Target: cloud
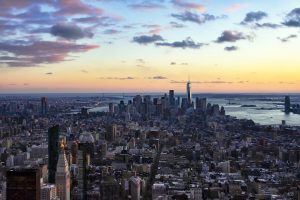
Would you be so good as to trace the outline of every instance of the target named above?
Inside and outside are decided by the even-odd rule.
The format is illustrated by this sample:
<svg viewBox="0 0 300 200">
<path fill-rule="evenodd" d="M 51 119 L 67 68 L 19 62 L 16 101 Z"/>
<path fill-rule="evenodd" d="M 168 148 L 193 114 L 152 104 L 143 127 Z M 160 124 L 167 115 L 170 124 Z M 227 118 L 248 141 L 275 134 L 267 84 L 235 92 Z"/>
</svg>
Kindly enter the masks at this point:
<svg viewBox="0 0 300 200">
<path fill-rule="evenodd" d="M 151 34 L 159 34 L 161 31 L 162 27 L 160 25 L 154 24 L 150 24 L 152 25 L 144 25 L 141 27 L 150 29 L 148 33 Z"/>
<path fill-rule="evenodd" d="M 287 42 L 291 40 L 289 39 L 297 38 L 298 36 L 294 34 L 292 34 L 288 36 L 283 38 L 278 37 L 277 39 L 278 39 L 282 42 Z"/>
<path fill-rule="evenodd" d="M 105 34 L 112 35 L 121 33 L 121 31 L 114 29 L 108 29 L 102 32 Z"/>
<path fill-rule="evenodd" d="M 227 51 L 237 51 L 238 49 L 238 47 L 236 46 L 227 46 L 229 47 L 225 47 L 224 50 Z"/>
<path fill-rule="evenodd" d="M 127 77 L 100 77 L 100 79 L 115 80 L 133 80 L 136 78 L 129 76 Z"/>
<path fill-rule="evenodd" d="M 172 22 L 174 21 L 170 22 L 171 27 L 174 28 L 183 28 L 186 26 L 183 24 L 181 24 L 177 22 Z"/>
<path fill-rule="evenodd" d="M 139 44 L 148 45 L 146 44 L 153 43 L 159 41 L 163 41 L 164 39 L 159 35 L 153 34 L 155 35 L 149 36 L 147 35 L 137 36 L 133 38 L 133 42 L 135 42 Z"/>
<path fill-rule="evenodd" d="M 294 82 L 289 82 L 285 81 L 281 81 L 277 83 L 282 84 L 287 84 L 285 85 L 293 84 L 297 84 Z"/>
<path fill-rule="evenodd" d="M 235 31 L 231 31 L 228 30 L 224 31 L 223 31 L 220 37 L 217 38 L 216 43 L 231 42 L 235 42 L 239 40 L 247 40 L 245 39 L 249 40 L 253 38 L 251 37 L 253 36 L 245 35 L 243 33 Z"/>
<path fill-rule="evenodd" d="M 83 3 L 83 1 L 79 0 L 62 0 L 58 1 L 54 1 L 52 2 L 56 2 L 57 6 L 59 9 L 56 13 L 56 14 L 61 15 L 73 15 L 82 14 L 87 15 L 85 14 L 95 15 L 99 15 L 104 13 L 104 10 L 100 8 L 91 6 L 86 4 L 87 3 Z M 44 1 L 46 0 L 41 0 Z"/>
<path fill-rule="evenodd" d="M 115 25 L 118 22 L 122 20 L 118 17 L 102 16 L 89 16 L 85 17 L 73 18 L 73 20 L 72 21 L 76 23 L 87 24 L 92 24 L 96 27 L 100 26 L 103 27 L 107 27 Z"/>
<path fill-rule="evenodd" d="M 187 2 L 184 0 L 172 0 L 171 2 L 177 7 L 183 9 L 192 10 L 196 10 L 201 12 L 205 12 L 206 11 L 206 7 L 204 5 L 196 3 Z"/>
<path fill-rule="evenodd" d="M 241 23 L 241 24 L 245 24 L 255 22 L 257 22 L 268 16 L 269 15 L 265 12 L 261 11 L 256 11 L 258 12 L 251 12 L 247 13 L 245 18 L 244 19 Z"/>
<path fill-rule="evenodd" d="M 187 39 L 180 41 L 178 41 L 170 43 L 166 42 L 156 43 L 157 46 L 166 46 L 174 48 L 180 48 L 184 49 L 189 48 L 194 49 L 198 49 L 203 46 L 208 44 L 200 43 L 198 43 L 194 42 L 191 38 L 187 38 Z"/>
<path fill-rule="evenodd" d="M 213 21 L 222 18 L 226 17 L 224 16 L 220 16 L 222 17 L 212 15 L 210 14 L 205 13 L 203 14 L 198 14 L 187 11 L 186 12 L 179 14 L 172 14 L 170 15 L 178 20 L 185 22 L 189 22 L 196 23 L 200 25 L 207 22 L 208 21 Z"/>
<path fill-rule="evenodd" d="M 176 62 L 171 62 L 170 65 L 176 65 Z"/>
<path fill-rule="evenodd" d="M 48 72 L 44 74 L 48 75 L 53 75 L 53 73 L 51 72 Z"/>
<path fill-rule="evenodd" d="M 88 73 L 88 71 L 83 69 L 79 71 L 83 72 L 81 73 Z"/>
<path fill-rule="evenodd" d="M 191 81 L 192 84 L 233 84 L 233 82 L 229 81 L 214 80 L 212 81 Z M 170 83 L 175 84 L 184 84 L 187 82 L 185 81 L 181 81 L 171 80 Z"/>
<path fill-rule="evenodd" d="M 138 63 L 143 64 L 147 63 L 142 59 L 141 58 L 136 60 L 137 62 Z"/>
<path fill-rule="evenodd" d="M 236 3 L 234 4 L 233 4 L 225 8 L 225 11 L 230 13 L 235 12 L 240 10 L 244 7 L 246 6 L 244 4 Z"/>
<path fill-rule="evenodd" d="M 157 75 L 159 76 L 148 77 L 148 79 L 162 80 L 169 79 L 167 77 L 161 76 Z"/>
<path fill-rule="evenodd" d="M 102 8 L 92 6 L 80 0 L 61 0 L 57 1 L 53 0 L 40 0 L 36 1 L 30 0 L 1 0 L 0 3 L 1 3 L 0 10 L 0 15 L 4 16 L 3 15 L 11 13 L 11 11 L 22 10 L 36 6 L 46 6 L 50 7 L 54 9 L 53 15 L 57 16 L 78 15 L 82 14 L 85 15 L 99 15 L 103 13 L 104 12 Z"/>
<path fill-rule="evenodd" d="M 93 33 L 87 30 L 84 30 L 74 24 L 57 24 L 53 26 L 52 25 L 51 31 L 50 31 L 53 36 L 57 36 L 68 40 L 74 40 L 81 39 L 86 37 L 90 38 L 93 37 Z"/>
<path fill-rule="evenodd" d="M 255 28 L 270 28 L 275 29 L 281 27 L 281 25 L 273 23 L 255 23 L 254 29 Z"/>
<path fill-rule="evenodd" d="M 7 58 L 4 60 L 0 60 L 0 64 L 4 64 L 8 66 L 15 67 L 27 67 L 36 66 L 42 64 L 57 63 L 65 61 L 71 54 L 76 53 L 83 53 L 88 51 L 100 47 L 97 45 L 89 45 L 77 44 L 68 42 L 44 41 L 32 41 L 14 40 L 12 41 L 4 41 L 0 42 L 0 53 L 14 55 L 12 56 L 16 58 L 14 60 Z"/>
<path fill-rule="evenodd" d="M 51 25 L 55 23 L 57 19 L 58 20 L 64 20 L 62 17 L 54 16 L 53 12 L 43 11 L 41 5 L 36 4 L 32 4 L 28 9 L 22 10 L 22 12 L 15 14 L 14 12 L 13 14 L 11 13 L 6 16 L 6 17 L 14 19 L 21 20 L 27 25 L 31 24 L 44 25 Z"/>
<path fill-rule="evenodd" d="M 128 5 L 131 9 L 145 11 L 149 11 L 165 8 L 164 6 L 158 3 L 154 3 L 149 1 L 143 1 L 145 2 L 141 2 L 133 4 Z"/>
<path fill-rule="evenodd" d="M 250 82 L 245 80 L 243 81 L 244 80 L 236 82 L 239 84 L 245 84 Z"/>
<path fill-rule="evenodd" d="M 286 25 L 284 26 L 293 27 L 300 27 L 300 8 L 296 8 L 294 9 L 288 13 L 286 17 L 284 22 L 282 24 Z"/>
</svg>

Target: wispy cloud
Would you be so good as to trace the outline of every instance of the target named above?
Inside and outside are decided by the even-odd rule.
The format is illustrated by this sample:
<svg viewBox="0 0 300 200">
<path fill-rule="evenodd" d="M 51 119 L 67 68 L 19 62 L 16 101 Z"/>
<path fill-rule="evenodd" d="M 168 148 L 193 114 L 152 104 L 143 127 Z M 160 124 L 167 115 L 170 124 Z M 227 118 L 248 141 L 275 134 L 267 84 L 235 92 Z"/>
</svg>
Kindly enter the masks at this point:
<svg viewBox="0 0 300 200">
<path fill-rule="evenodd" d="M 129 76 L 127 77 L 100 77 L 99 79 L 116 80 L 132 80 L 136 79 L 136 78 Z"/>
<path fill-rule="evenodd" d="M 136 10 L 147 11 L 151 11 L 165 8 L 162 4 L 154 2 L 147 1 L 143 1 L 143 2 L 131 4 L 128 5 L 129 7 Z"/>
<path fill-rule="evenodd" d="M 173 43 L 165 42 L 156 43 L 157 46 L 165 46 L 175 48 L 180 48 L 184 49 L 189 48 L 194 49 L 198 49 L 203 46 L 208 45 L 203 43 L 198 43 L 194 41 L 190 38 L 188 38 L 186 39 L 181 41 L 171 42 Z"/>
<path fill-rule="evenodd" d="M 191 81 L 192 84 L 232 84 L 235 82 L 229 81 L 214 80 L 212 81 Z M 177 84 L 183 84 L 187 82 L 185 81 L 181 81 L 171 80 L 170 83 Z"/>
<path fill-rule="evenodd" d="M 236 46 L 227 46 L 229 47 L 225 47 L 224 50 L 227 51 L 237 51 L 238 49 L 238 47 Z"/>
<path fill-rule="evenodd" d="M 154 35 L 147 36 L 149 35 L 147 35 L 137 36 L 133 38 L 133 42 L 140 44 L 146 45 L 152 43 L 159 41 L 163 41 L 164 39 L 159 35 L 154 34 Z"/>
<path fill-rule="evenodd" d="M 255 23 L 253 27 L 254 28 L 270 28 L 275 29 L 281 27 L 281 25 L 273 23 Z"/>
<path fill-rule="evenodd" d="M 185 26 L 185 25 L 177 22 L 171 21 L 173 22 L 170 22 L 171 27 L 174 28 L 184 28 Z"/>
<path fill-rule="evenodd" d="M 81 53 L 86 52 L 99 47 L 98 45 L 89 45 L 77 44 L 68 42 L 44 41 L 18 41 L 12 40 L 14 41 L 8 41 L 0 42 L 0 52 L 2 52 L 14 55 L 14 60 L 8 59 L 0 60 L 0 64 L 5 64 L 11 67 L 29 67 L 36 66 L 42 64 L 58 63 L 61 62 L 66 61 L 66 57 L 67 59 L 71 53 Z"/>
<path fill-rule="evenodd" d="M 160 25 L 156 24 L 152 24 L 148 25 L 144 25 L 141 27 L 149 29 L 148 34 L 159 34 L 161 32 L 162 28 Z"/>
<path fill-rule="evenodd" d="M 103 34 L 112 35 L 118 34 L 122 32 L 122 31 L 114 29 L 108 29 L 104 31 L 103 30 Z"/>
<path fill-rule="evenodd" d="M 209 14 L 206 13 L 202 14 L 193 13 L 189 11 L 186 11 L 186 12 L 178 14 L 172 14 L 170 15 L 178 20 L 185 22 L 190 22 L 195 23 L 200 25 L 205 23 L 209 21 L 213 21 L 219 19 L 227 17 L 225 16 L 216 16 Z"/>
<path fill-rule="evenodd" d="M 283 38 L 278 37 L 277 39 L 281 40 L 279 41 L 286 43 L 284 42 L 289 42 L 291 39 L 299 37 L 295 34 L 292 34 L 288 36 Z"/>
<path fill-rule="evenodd" d="M 188 10 L 194 10 L 202 12 L 205 12 L 206 11 L 206 7 L 202 4 L 196 3 L 188 2 L 185 0 L 171 0 L 172 4 L 178 8 Z"/>
<path fill-rule="evenodd" d="M 161 80 L 169 79 L 167 77 L 158 75 L 159 76 L 147 77 L 147 79 Z"/>
<path fill-rule="evenodd" d="M 245 7 L 245 4 L 235 3 L 236 4 L 232 4 L 225 8 L 225 12 L 231 13 L 234 12 L 238 11 Z"/>
</svg>

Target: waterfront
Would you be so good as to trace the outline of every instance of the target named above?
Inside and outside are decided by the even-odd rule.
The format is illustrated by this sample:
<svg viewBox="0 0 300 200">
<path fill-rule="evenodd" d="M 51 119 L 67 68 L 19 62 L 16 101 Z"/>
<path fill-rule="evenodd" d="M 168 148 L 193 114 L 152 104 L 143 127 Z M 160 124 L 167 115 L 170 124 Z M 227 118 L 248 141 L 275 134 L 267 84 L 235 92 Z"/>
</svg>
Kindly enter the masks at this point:
<svg viewBox="0 0 300 200">
<path fill-rule="evenodd" d="M 239 119 L 250 119 L 257 123 L 264 125 L 280 125 L 284 119 L 287 125 L 296 126 L 300 126 L 300 115 L 291 113 L 287 114 L 283 112 L 284 107 L 283 102 L 284 95 L 250 95 L 228 94 L 224 95 L 220 94 L 216 95 L 210 94 L 202 94 L 200 95 L 195 95 L 203 98 L 207 96 L 207 102 L 213 104 L 219 104 L 220 106 L 224 106 L 227 115 L 233 116 Z M 114 98 L 113 102 L 118 104 L 120 100 L 124 100 L 126 103 L 132 96 L 124 96 L 117 94 L 110 97 Z M 102 107 L 97 107 L 90 110 L 93 112 L 108 112 L 108 106 L 104 106 Z M 293 103 L 299 104 L 300 99 L 300 95 L 293 95 Z M 157 96 L 157 94 L 149 94 L 153 97 Z M 193 99 L 195 103 L 195 96 Z"/>
</svg>

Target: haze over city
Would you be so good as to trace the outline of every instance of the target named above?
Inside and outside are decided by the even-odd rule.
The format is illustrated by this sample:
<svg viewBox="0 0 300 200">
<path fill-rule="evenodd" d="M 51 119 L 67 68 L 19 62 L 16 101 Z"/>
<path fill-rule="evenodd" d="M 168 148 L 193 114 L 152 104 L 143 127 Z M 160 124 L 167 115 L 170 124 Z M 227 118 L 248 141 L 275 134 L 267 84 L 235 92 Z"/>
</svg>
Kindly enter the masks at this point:
<svg viewBox="0 0 300 200">
<path fill-rule="evenodd" d="M 296 93 L 300 92 L 299 44 L 300 10 L 298 0 L 233 1 L 229 0 L 222 1 L 210 0 L 197 1 L 173 0 L 90 0 L 62 0 L 58 1 L 46 0 L 37 1 L 25 0 L 1 0 L 0 5 L 0 93 L 80 92 L 162 92 L 172 88 L 179 92 L 185 92 L 185 82 L 190 78 L 194 92 L 226 93 L 231 92 L 255 93 L 260 92 L 281 92 Z"/>
</svg>

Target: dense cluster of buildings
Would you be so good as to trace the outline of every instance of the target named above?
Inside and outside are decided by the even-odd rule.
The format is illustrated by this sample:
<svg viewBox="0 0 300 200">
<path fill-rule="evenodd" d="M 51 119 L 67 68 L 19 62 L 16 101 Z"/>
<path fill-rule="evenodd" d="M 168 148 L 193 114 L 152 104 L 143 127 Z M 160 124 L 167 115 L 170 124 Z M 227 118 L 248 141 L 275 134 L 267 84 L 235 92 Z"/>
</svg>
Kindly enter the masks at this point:
<svg viewBox="0 0 300 200">
<path fill-rule="evenodd" d="M 108 200 L 129 199 L 133 200 L 148 199 L 162 200 L 177 199 L 205 200 L 214 199 L 234 199 L 238 200 L 249 199 L 300 199 L 300 132 L 299 127 L 279 126 L 263 126 L 255 123 L 251 120 L 239 119 L 226 115 L 224 107 L 208 103 L 207 98 L 197 98 L 193 101 L 190 82 L 187 82 L 187 95 L 175 95 L 173 89 L 163 96 L 137 95 L 127 101 L 113 102 L 108 103 L 108 112 L 89 112 L 89 107 L 104 100 L 100 97 L 85 97 L 55 98 L 5 97 L 0 100 L 0 199 L 7 200 L 23 199 L 27 200 Z"/>
</svg>

